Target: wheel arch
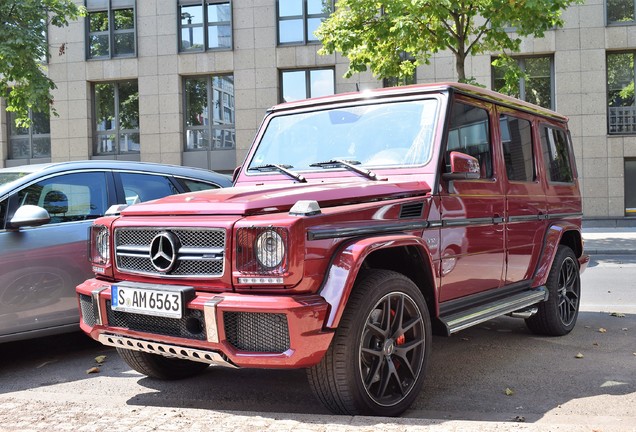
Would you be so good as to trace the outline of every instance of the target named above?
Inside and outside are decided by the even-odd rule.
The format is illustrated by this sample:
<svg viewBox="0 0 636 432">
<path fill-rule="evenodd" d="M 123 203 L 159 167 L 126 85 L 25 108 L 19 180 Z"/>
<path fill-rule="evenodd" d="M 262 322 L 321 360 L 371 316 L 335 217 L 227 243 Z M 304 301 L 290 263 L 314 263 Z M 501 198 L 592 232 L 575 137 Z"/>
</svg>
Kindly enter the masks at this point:
<svg viewBox="0 0 636 432">
<path fill-rule="evenodd" d="M 563 245 L 568 246 L 579 260 L 583 257 L 583 242 L 580 227 L 570 222 L 563 221 L 558 223 L 552 224 L 547 230 L 544 240 L 543 250 L 533 279 L 533 286 L 540 286 L 546 283 L 552 263 L 556 255 L 559 245 Z"/>
<path fill-rule="evenodd" d="M 364 270 L 369 268 L 392 270 L 404 275 L 413 281 L 422 293 L 426 301 L 431 318 L 437 316 L 437 294 L 438 288 L 433 267 L 433 260 L 425 242 L 422 237 L 391 235 L 387 236 L 366 238 L 353 240 L 340 250 L 334 258 L 327 272 L 327 276 L 320 293 L 330 305 L 330 310 L 325 324 L 326 328 L 336 328 L 358 277 Z"/>
</svg>

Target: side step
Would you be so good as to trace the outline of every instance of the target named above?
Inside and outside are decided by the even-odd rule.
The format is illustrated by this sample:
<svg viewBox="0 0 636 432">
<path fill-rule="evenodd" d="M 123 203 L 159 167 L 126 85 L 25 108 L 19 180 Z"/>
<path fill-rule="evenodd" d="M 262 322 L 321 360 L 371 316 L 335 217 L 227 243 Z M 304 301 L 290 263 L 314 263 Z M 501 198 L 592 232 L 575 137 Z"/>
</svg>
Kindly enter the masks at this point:
<svg viewBox="0 0 636 432">
<path fill-rule="evenodd" d="M 475 325 L 494 318 L 523 309 L 540 302 L 548 299 L 548 292 L 546 287 L 540 287 L 536 289 L 524 291 L 498 300 L 468 309 L 446 316 L 441 316 L 440 319 L 445 326 L 448 334 L 451 334 Z"/>
</svg>

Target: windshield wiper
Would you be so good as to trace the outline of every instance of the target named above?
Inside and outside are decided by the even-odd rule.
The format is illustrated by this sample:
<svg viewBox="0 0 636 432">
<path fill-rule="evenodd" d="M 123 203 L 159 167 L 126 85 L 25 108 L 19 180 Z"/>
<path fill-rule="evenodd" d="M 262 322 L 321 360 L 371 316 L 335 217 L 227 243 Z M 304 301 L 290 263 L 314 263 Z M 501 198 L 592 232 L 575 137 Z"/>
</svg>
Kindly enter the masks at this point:
<svg viewBox="0 0 636 432">
<path fill-rule="evenodd" d="M 349 170 L 359 174 L 371 180 L 378 180 L 377 175 L 373 172 L 369 170 L 356 166 L 360 164 L 360 161 L 350 160 L 334 159 L 328 161 L 313 163 L 309 165 L 312 167 L 320 167 L 325 168 L 340 167 L 344 167 Z"/>
<path fill-rule="evenodd" d="M 270 171 L 277 171 L 286 175 L 302 183 L 306 183 L 307 181 L 304 176 L 290 170 L 288 169 L 294 167 L 290 165 L 268 164 L 251 167 L 247 170 L 254 170 L 263 172 Z"/>
</svg>

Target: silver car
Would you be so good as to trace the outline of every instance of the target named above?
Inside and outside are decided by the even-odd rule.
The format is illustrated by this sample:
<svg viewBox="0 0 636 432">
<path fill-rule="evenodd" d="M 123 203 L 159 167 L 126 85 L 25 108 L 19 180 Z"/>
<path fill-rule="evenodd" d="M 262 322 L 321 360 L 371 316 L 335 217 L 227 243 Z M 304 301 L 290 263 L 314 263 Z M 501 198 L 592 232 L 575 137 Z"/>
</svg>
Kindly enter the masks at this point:
<svg viewBox="0 0 636 432">
<path fill-rule="evenodd" d="M 93 219 L 102 216 L 111 205 L 143 202 L 178 193 L 230 186 L 232 181 L 225 175 L 195 168 L 136 162 L 112 161 L 81 161 L 26 166 L 0 169 L 0 343 L 70 331 L 79 329 L 79 318 L 75 286 L 93 276 L 87 257 L 87 234 Z"/>
</svg>

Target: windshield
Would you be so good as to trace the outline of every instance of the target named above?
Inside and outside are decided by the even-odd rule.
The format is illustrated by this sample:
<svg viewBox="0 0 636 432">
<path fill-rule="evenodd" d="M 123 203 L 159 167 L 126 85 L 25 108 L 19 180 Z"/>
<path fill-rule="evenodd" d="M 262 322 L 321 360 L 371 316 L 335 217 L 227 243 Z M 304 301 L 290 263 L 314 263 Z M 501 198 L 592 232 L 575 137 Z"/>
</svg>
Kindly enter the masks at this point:
<svg viewBox="0 0 636 432">
<path fill-rule="evenodd" d="M 379 167 L 413 166 L 425 164 L 430 158 L 436 121 L 438 100 L 433 99 L 413 101 L 375 104 L 278 116 L 271 119 L 247 170 L 257 172 L 260 166 L 279 165 L 294 171 L 311 170 L 323 170 L 327 168 L 342 168 L 342 165 L 323 163 L 340 159 L 356 166 Z"/>
<path fill-rule="evenodd" d="M 7 184 L 13 181 L 18 179 L 23 176 L 29 174 L 26 172 L 10 172 L 8 173 L 0 173 L 0 186 Z"/>
</svg>

